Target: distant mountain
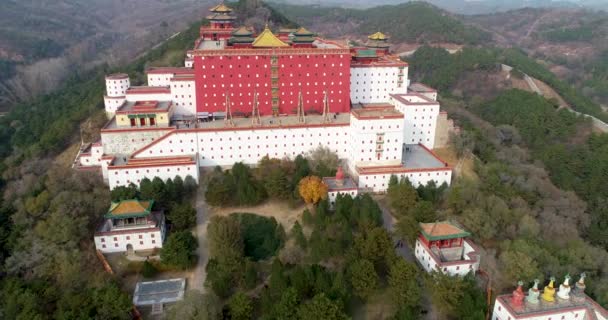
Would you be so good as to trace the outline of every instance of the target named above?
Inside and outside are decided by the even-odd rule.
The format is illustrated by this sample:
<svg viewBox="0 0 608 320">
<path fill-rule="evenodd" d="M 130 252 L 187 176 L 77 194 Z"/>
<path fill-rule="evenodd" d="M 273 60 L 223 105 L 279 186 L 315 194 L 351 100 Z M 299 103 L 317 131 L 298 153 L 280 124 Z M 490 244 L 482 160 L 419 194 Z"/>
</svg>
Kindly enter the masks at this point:
<svg viewBox="0 0 608 320">
<path fill-rule="evenodd" d="M 64 81 L 68 76 L 81 66 L 89 67 L 101 63 L 115 64 L 132 58 L 195 21 L 203 18 L 207 13 L 205 9 L 218 0 L 52 0 L 0 0 L 0 112 L 19 101 L 26 101 L 40 93 L 49 92 Z"/>
<path fill-rule="evenodd" d="M 507 0 L 427 0 L 425 1 L 454 13 L 463 14 L 482 14 L 506 11 L 511 10 L 528 7 L 544 8 L 555 7 L 585 7 L 595 9 L 608 10 L 608 1 L 604 0 Z M 409 0 L 377 0 L 372 2 L 365 0 L 326 0 L 322 1 L 318 0 L 275 0 L 275 2 L 304 5 L 331 6 L 336 6 L 352 8 L 367 8 L 382 5 L 393 5 L 411 1 Z"/>
<path fill-rule="evenodd" d="M 291 19 L 316 31 L 328 37 L 350 37 L 356 39 L 362 39 L 367 35 L 379 31 L 386 33 L 391 37 L 393 43 L 405 42 L 410 43 L 442 43 L 465 44 L 478 44 L 490 39 L 490 35 L 476 28 L 466 25 L 453 15 L 430 4 L 422 2 L 412 2 L 396 5 L 379 6 L 367 9 L 361 9 L 333 7 L 299 6 L 286 4 L 270 3 L 273 7 Z"/>
<path fill-rule="evenodd" d="M 601 104 L 608 110 L 608 13 L 601 11 L 594 11 L 578 8 L 565 8 L 537 9 L 528 8 L 485 15 L 467 16 L 465 20 L 493 34 L 493 44 L 508 47 L 515 46 L 524 49 L 527 55 L 540 61 L 559 77 L 580 90 L 588 97 Z"/>
</svg>

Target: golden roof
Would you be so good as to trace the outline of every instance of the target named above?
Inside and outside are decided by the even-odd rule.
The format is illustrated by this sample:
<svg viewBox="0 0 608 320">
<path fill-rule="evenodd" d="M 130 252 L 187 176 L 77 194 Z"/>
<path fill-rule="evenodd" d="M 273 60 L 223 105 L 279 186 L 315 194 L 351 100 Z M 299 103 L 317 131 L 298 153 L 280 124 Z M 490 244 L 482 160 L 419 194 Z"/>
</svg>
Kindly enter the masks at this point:
<svg viewBox="0 0 608 320">
<path fill-rule="evenodd" d="M 288 47 L 289 45 L 282 41 L 274 35 L 270 29 L 266 26 L 265 30 L 255 39 L 252 45 L 254 47 Z"/>
<path fill-rule="evenodd" d="M 301 27 L 293 34 L 298 35 L 313 35 L 313 33 L 305 28 L 303 27 Z"/>
<path fill-rule="evenodd" d="M 421 231 L 425 237 L 429 240 L 437 240 L 457 238 L 470 236 L 469 233 L 447 221 L 443 222 L 427 223 L 420 223 Z"/>
<path fill-rule="evenodd" d="M 367 37 L 371 40 L 388 40 L 388 37 L 384 34 L 380 32 L 377 32 Z"/>
<path fill-rule="evenodd" d="M 230 7 L 226 6 L 223 2 L 221 4 L 217 5 L 214 7 L 210 9 L 210 11 L 215 12 L 231 12 L 233 11 Z"/>
<path fill-rule="evenodd" d="M 251 35 L 253 34 L 251 30 L 244 26 L 243 26 L 232 32 L 233 35 L 242 36 L 246 36 Z"/>
<path fill-rule="evenodd" d="M 152 207 L 153 201 L 126 200 L 118 202 L 113 202 L 110 207 L 106 216 L 106 217 L 137 216 L 142 215 L 146 215 L 150 213 Z"/>
</svg>

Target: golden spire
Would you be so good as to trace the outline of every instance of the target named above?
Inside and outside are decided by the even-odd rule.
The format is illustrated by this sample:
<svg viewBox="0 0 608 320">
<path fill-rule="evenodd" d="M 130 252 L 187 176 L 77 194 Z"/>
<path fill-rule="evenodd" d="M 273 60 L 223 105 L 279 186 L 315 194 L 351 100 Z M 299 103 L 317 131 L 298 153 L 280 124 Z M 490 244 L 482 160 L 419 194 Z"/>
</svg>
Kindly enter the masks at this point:
<svg viewBox="0 0 608 320">
<path fill-rule="evenodd" d="M 226 13 L 232 12 L 233 10 L 229 7 L 224 4 L 224 1 L 221 2 L 221 3 L 217 5 L 210 9 L 211 12 Z"/>
<path fill-rule="evenodd" d="M 542 295 L 542 299 L 545 301 L 550 302 L 554 302 L 555 300 L 555 290 L 554 286 L 555 278 L 553 277 L 550 278 L 550 282 L 544 289 L 544 291 Z"/>
<path fill-rule="evenodd" d="M 368 35 L 368 39 L 373 40 L 388 40 L 388 36 L 380 32 L 377 32 L 373 34 L 369 36 Z"/>
</svg>

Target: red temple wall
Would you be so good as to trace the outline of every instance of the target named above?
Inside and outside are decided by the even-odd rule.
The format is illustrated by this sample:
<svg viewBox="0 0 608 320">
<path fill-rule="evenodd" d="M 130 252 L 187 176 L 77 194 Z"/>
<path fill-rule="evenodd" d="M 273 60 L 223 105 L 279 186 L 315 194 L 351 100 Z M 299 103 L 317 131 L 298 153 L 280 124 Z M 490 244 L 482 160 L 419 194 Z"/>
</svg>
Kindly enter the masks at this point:
<svg viewBox="0 0 608 320">
<path fill-rule="evenodd" d="M 203 57 L 195 56 L 195 81 L 197 100 L 197 112 L 225 112 L 225 94 L 229 91 L 231 99 L 231 110 L 235 116 L 240 112 L 245 113 L 250 113 L 252 109 L 254 88 L 258 94 L 260 114 L 271 114 L 272 109 L 271 104 L 270 57 L 266 56 L 243 56 L 209 56 Z"/>
<path fill-rule="evenodd" d="M 307 112 L 312 109 L 322 112 L 323 108 L 323 101 L 326 88 L 328 93 L 330 112 L 350 112 L 350 55 L 345 55 L 333 54 L 331 55 L 312 55 L 308 56 L 304 55 L 281 56 L 278 61 L 279 67 L 280 109 L 280 113 L 294 114 L 297 110 L 299 90 L 301 85 L 304 103 L 304 108 Z"/>
<path fill-rule="evenodd" d="M 231 98 L 231 109 L 234 114 L 244 113 L 248 114 L 252 111 L 253 91 L 254 87 L 259 95 L 259 108 L 262 115 L 272 115 L 271 70 L 270 55 L 253 56 L 248 54 L 241 56 L 195 56 L 195 80 L 197 100 L 197 112 L 223 112 L 225 108 L 225 93 L 229 91 Z M 305 110 L 313 109 L 322 112 L 324 92 L 327 88 L 330 102 L 330 112 L 348 112 L 350 108 L 350 54 L 302 55 L 293 54 L 291 55 L 280 55 L 278 59 L 279 89 L 280 106 L 279 113 L 284 114 L 292 114 L 296 113 L 300 86 L 302 88 Z"/>
</svg>

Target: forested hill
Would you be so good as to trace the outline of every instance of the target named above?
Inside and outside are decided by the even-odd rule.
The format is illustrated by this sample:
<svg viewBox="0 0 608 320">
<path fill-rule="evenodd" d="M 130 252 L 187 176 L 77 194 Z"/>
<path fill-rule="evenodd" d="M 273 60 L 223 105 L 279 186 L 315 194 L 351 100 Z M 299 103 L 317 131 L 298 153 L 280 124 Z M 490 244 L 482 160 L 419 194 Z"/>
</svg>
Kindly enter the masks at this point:
<svg viewBox="0 0 608 320">
<path fill-rule="evenodd" d="M 381 6 L 363 10 L 343 8 L 326 8 L 270 3 L 273 7 L 295 21 L 329 37 L 341 37 L 345 35 L 364 36 L 379 31 L 386 33 L 391 36 L 394 43 L 404 42 L 417 43 L 444 43 L 467 44 L 479 44 L 490 39 L 490 35 L 478 29 L 466 25 L 451 14 L 427 3 L 421 2 L 412 2 L 402 4 Z"/>
<path fill-rule="evenodd" d="M 79 73 L 53 94 L 43 96 L 30 103 L 20 104 L 0 121 L 0 242 L 0 319 L 131 319 L 129 312 L 132 306 L 127 293 L 121 291 L 118 283 L 114 277 L 104 272 L 95 254 L 92 235 L 110 200 L 110 192 L 97 173 L 73 171 L 69 166 L 75 154 L 70 152 L 60 155 L 69 145 L 79 141 L 79 126 L 87 119 L 91 120 L 81 133 L 94 135 L 105 120 L 103 108 L 104 74 L 119 71 L 129 73 L 133 85 L 142 84 L 145 78 L 145 70 L 148 66 L 163 65 L 183 65 L 184 52 L 191 47 L 198 34 L 200 21 L 183 32 L 134 62 L 113 70 L 101 67 L 89 72 Z M 255 11 L 266 15 L 271 22 L 282 20 L 268 9 Z"/>
</svg>

